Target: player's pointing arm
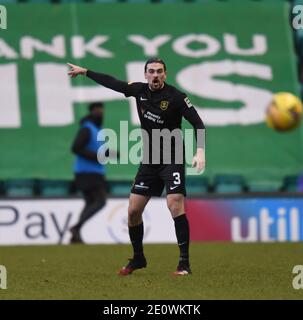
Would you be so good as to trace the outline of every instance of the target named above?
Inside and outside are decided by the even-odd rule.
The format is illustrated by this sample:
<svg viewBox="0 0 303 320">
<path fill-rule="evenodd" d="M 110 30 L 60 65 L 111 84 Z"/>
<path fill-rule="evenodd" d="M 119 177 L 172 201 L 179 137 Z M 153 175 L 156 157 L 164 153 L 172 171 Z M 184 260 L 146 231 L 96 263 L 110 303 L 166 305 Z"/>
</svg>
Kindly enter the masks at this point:
<svg viewBox="0 0 303 320">
<path fill-rule="evenodd" d="M 84 75 L 88 77 L 101 85 L 118 92 L 120 92 L 126 95 L 127 96 L 131 96 L 135 94 L 136 88 L 132 85 L 130 85 L 126 82 L 117 79 L 107 74 L 94 72 L 85 68 L 69 63 L 66 64 L 70 67 L 68 74 L 69 75 L 73 78 L 77 77 L 79 75 Z"/>
</svg>

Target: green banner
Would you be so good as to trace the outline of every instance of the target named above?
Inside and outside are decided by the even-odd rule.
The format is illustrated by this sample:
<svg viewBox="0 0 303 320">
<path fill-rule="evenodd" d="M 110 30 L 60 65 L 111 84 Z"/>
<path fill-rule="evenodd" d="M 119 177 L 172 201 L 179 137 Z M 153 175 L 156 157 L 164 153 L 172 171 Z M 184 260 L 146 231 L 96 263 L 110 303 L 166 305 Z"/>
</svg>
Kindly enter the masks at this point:
<svg viewBox="0 0 303 320">
<path fill-rule="evenodd" d="M 206 156 L 207 163 L 204 175 L 211 178 L 217 174 L 243 174 L 248 181 L 278 182 L 286 175 L 297 174 L 302 168 L 302 130 L 298 129 L 287 133 L 278 133 L 268 128 L 264 122 L 266 107 L 273 92 L 286 91 L 298 94 L 295 59 L 287 3 L 274 2 L 246 3 L 219 2 L 203 4 L 125 4 L 7 5 L 7 30 L 0 29 L 0 134 L 0 179 L 13 178 L 71 178 L 73 159 L 70 146 L 78 127 L 80 118 L 86 113 L 88 102 L 103 100 L 106 107 L 105 126 L 119 132 L 121 121 L 127 121 L 129 130 L 139 127 L 134 102 L 115 92 L 102 87 L 85 77 L 70 79 L 67 75 L 66 61 L 97 71 L 108 73 L 124 81 L 143 81 L 143 63 L 151 56 L 159 56 L 166 61 L 168 70 L 167 82 L 186 92 L 201 116 L 207 128 Z M 132 179 L 137 169 L 137 164 L 112 164 L 107 166 L 108 179 Z M 184 120 L 184 128 L 190 128 L 189 124 Z"/>
</svg>

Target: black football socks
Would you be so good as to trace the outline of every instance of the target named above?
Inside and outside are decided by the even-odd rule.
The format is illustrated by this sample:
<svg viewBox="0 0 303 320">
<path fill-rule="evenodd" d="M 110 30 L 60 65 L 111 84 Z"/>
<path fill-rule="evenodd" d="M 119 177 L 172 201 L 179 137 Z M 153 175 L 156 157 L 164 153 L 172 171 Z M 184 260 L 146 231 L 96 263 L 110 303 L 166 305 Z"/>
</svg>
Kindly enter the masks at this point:
<svg viewBox="0 0 303 320">
<path fill-rule="evenodd" d="M 189 266 L 189 235 L 190 237 L 189 230 L 189 224 L 187 218 L 185 214 L 180 215 L 175 218 L 174 217 L 175 226 L 175 230 L 179 248 L 180 250 L 180 254 L 179 265 L 181 264 L 182 265 Z"/>
<path fill-rule="evenodd" d="M 129 225 L 129 234 L 133 249 L 134 253 L 134 259 L 136 259 L 141 260 L 146 258 L 144 258 L 143 249 L 143 236 L 144 232 L 143 221 L 142 223 L 136 226 L 130 227 Z"/>
</svg>

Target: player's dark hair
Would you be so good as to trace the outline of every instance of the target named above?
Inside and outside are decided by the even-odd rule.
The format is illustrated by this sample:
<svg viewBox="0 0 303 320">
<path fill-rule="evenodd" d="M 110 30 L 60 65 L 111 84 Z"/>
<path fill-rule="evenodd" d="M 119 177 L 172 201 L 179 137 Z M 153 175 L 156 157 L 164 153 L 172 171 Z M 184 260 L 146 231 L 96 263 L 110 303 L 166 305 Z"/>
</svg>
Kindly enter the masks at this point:
<svg viewBox="0 0 303 320">
<path fill-rule="evenodd" d="M 163 65 L 164 69 L 165 72 L 166 70 L 166 66 L 165 62 L 162 59 L 155 57 L 148 59 L 145 64 L 145 65 L 144 69 L 146 73 L 147 69 L 147 65 L 153 63 L 159 63 Z"/>
<path fill-rule="evenodd" d="M 91 113 L 92 111 L 93 110 L 97 108 L 104 108 L 104 106 L 103 102 L 94 102 L 90 104 L 89 104 L 88 108 Z"/>
</svg>

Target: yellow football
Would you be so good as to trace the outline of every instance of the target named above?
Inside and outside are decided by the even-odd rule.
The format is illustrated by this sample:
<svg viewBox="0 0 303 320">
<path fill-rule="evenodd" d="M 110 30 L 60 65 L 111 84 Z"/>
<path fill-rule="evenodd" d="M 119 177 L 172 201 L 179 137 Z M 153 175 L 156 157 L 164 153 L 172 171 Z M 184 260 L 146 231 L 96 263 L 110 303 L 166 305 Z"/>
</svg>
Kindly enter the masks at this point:
<svg viewBox="0 0 303 320">
<path fill-rule="evenodd" d="M 291 93 L 287 92 L 280 92 L 273 95 L 273 98 L 267 109 L 266 118 L 266 122 L 269 127 L 274 129 L 278 131 L 287 131 L 292 130 L 299 126 L 302 118 L 303 108 L 302 103 L 299 98 Z"/>
</svg>

